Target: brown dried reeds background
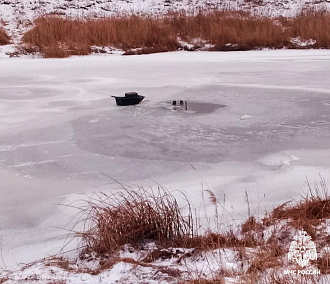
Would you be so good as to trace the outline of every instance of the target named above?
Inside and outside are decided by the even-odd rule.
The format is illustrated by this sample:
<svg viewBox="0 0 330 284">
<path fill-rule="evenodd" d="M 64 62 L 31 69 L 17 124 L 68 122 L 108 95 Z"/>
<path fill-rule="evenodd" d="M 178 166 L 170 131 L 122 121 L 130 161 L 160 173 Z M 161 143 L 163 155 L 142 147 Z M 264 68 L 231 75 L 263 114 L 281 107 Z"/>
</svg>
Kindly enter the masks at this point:
<svg viewBox="0 0 330 284">
<path fill-rule="evenodd" d="M 326 11 L 319 11 L 309 10 L 301 13 L 292 19 L 288 19 L 287 25 L 290 30 L 290 35 L 293 37 L 299 37 L 306 40 L 311 39 L 315 40 L 316 42 L 314 46 L 316 48 L 330 48 L 330 12 Z"/>
<path fill-rule="evenodd" d="M 127 54 L 142 54 L 171 51 L 181 49 L 196 50 L 201 49 L 218 51 L 241 50 L 249 50 L 265 48 L 277 49 L 285 47 L 290 48 L 330 48 L 330 12 L 324 11 L 307 10 L 291 18 L 270 18 L 263 16 L 252 15 L 246 12 L 232 11 L 202 11 L 194 13 L 174 12 L 158 16 L 152 16 L 135 15 L 95 19 L 71 19 L 56 15 L 49 15 L 36 19 L 33 28 L 24 34 L 23 39 L 27 53 L 31 50 L 41 52 L 44 57 L 55 58 L 61 58 L 73 55 L 86 55 L 92 52 L 94 46 L 101 47 L 110 47 L 122 50 Z M 4 30 L 0 28 L 0 44 L 9 44 L 9 38 Z M 313 44 L 300 45 L 299 40 L 304 41 L 312 40 Z M 293 37 L 299 41 L 292 42 Z"/>
<path fill-rule="evenodd" d="M 128 53 L 146 53 L 176 50 L 181 47 L 179 39 L 189 42 L 196 38 L 206 41 L 210 44 L 214 45 L 213 50 L 228 50 L 228 43 L 237 45 L 236 50 L 246 50 L 258 48 L 280 48 L 288 44 L 288 39 L 281 26 L 274 23 L 272 19 L 259 16 L 253 16 L 247 13 L 229 12 L 200 13 L 194 16 L 189 16 L 184 13 L 173 13 L 157 18 L 138 16 L 130 16 L 93 20 L 79 20 L 65 19 L 54 16 L 43 17 L 35 20 L 35 27 L 24 35 L 23 39 L 26 44 L 37 46 L 46 57 L 63 57 L 71 55 L 80 55 L 89 54 L 92 46 L 111 46 L 122 49 Z"/>
<path fill-rule="evenodd" d="M 36 20 L 36 27 L 25 34 L 23 40 L 27 43 L 38 47 L 44 55 L 44 57 L 66 57 L 70 55 L 84 55 L 89 54 L 93 45 L 98 46 L 111 46 L 125 50 L 129 50 L 139 48 L 143 48 L 143 53 L 169 51 L 178 49 L 179 45 L 177 40 L 175 31 L 163 21 L 150 18 L 145 18 L 134 16 L 119 18 L 113 18 L 94 20 L 75 20 L 65 19 L 53 17 L 44 17 Z"/>
</svg>

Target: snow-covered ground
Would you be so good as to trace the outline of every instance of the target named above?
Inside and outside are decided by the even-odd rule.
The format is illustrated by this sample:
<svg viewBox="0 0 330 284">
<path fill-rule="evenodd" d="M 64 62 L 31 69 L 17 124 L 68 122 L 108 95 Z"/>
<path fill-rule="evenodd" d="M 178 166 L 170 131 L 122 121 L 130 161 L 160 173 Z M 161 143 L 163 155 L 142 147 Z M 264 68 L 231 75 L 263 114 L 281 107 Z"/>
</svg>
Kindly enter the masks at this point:
<svg viewBox="0 0 330 284">
<path fill-rule="evenodd" d="M 156 14 L 163 13 L 170 10 L 178 11 L 182 10 L 189 11 L 196 11 L 201 8 L 206 9 L 219 9 L 246 10 L 270 16 L 284 15 L 288 16 L 293 15 L 305 8 L 329 8 L 329 0 L 293 0 L 289 1 L 281 0 L 266 0 L 256 1 L 234 0 L 210 0 L 208 1 L 198 0 L 114 0 L 110 1 L 106 0 L 55 0 L 51 1 L 43 0 L 0 0 L 1 14 L 1 18 L 6 21 L 10 21 L 16 17 L 32 20 L 41 15 L 50 13 L 63 14 L 73 17 L 82 17 L 89 16 L 96 17 L 121 14 L 134 13 Z"/>
<path fill-rule="evenodd" d="M 219 9 L 241 10 L 260 15 L 264 15 L 272 17 L 281 16 L 293 16 L 305 9 L 319 9 L 326 10 L 330 8 L 330 0 L 261 0 L 257 1 L 237 0 L 151 0 L 56 0 L 49 1 L 45 0 L 0 0 L 0 26 L 4 26 L 15 44 L 19 43 L 22 33 L 31 28 L 34 20 L 42 15 L 51 14 L 63 15 L 72 18 L 98 18 L 108 16 L 133 14 L 155 15 L 164 14 L 170 11 L 191 11 Z"/>
<path fill-rule="evenodd" d="M 256 1 L 234 0 L 210 0 L 208 1 L 198 0 L 114 0 L 110 1 L 106 0 L 55 0 L 51 1 L 43 0 L 0 0 L 0 19 L 11 22 L 14 21 L 18 23 L 17 19 L 24 20 L 32 20 L 41 15 L 52 13 L 55 14 L 63 14 L 72 17 L 99 17 L 113 15 L 133 13 L 158 14 L 170 11 L 178 11 L 182 10 L 189 11 L 196 11 L 199 9 L 221 9 L 244 10 L 266 15 L 271 16 L 283 15 L 288 16 L 293 15 L 305 8 L 329 8 L 330 3 L 326 0 L 293 0 L 289 1 L 281 0 L 266 0 Z"/>
<path fill-rule="evenodd" d="M 251 214 L 261 214 L 282 202 L 299 198 L 307 188 L 305 184 L 306 177 L 311 181 L 319 178 L 319 174 L 330 181 L 330 50 L 288 50 L 266 51 L 244 52 L 179 52 L 134 56 L 92 56 L 61 59 L 0 59 L 0 176 L 1 180 L 0 223 L 2 266 L 12 267 L 21 262 L 29 262 L 59 251 L 64 241 L 54 238 L 67 232 L 63 230 L 75 210 L 59 206 L 83 198 L 79 193 L 119 189 L 111 178 L 130 185 L 153 186 L 161 185 L 171 190 L 185 191 L 197 209 L 201 203 L 207 203 L 208 197 L 202 198 L 202 189 L 210 188 L 236 223 L 246 219 L 248 208 L 244 191 L 248 192 Z M 136 91 L 147 97 L 139 106 L 117 107 L 111 95 L 121 95 L 127 91 Z M 188 111 L 172 110 L 171 101 L 182 99 L 188 101 Z M 205 209 L 199 209 L 201 215 L 205 214 Z"/>
</svg>

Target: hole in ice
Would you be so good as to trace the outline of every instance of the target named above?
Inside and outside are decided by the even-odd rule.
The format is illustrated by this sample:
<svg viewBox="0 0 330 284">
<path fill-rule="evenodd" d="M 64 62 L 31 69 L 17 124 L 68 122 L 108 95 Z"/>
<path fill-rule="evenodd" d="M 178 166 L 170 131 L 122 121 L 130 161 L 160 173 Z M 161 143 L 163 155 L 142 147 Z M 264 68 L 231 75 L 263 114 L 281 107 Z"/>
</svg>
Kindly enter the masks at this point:
<svg viewBox="0 0 330 284">
<path fill-rule="evenodd" d="M 191 101 L 187 100 L 187 111 L 185 110 L 184 105 L 180 106 L 180 99 L 176 100 L 176 104 L 174 106 L 173 104 L 174 100 L 164 102 L 166 103 L 166 108 L 170 110 L 181 110 L 188 113 L 197 113 L 204 114 L 211 113 L 219 109 L 225 108 L 226 106 L 224 105 L 212 103 L 204 102 Z"/>
</svg>

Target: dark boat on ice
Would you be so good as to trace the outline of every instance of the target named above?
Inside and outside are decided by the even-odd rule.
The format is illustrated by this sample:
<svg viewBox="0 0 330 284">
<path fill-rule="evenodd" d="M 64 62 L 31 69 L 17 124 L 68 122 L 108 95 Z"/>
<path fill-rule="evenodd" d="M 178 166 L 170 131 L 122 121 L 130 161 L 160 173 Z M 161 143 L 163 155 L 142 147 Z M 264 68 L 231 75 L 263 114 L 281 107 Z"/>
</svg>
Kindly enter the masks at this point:
<svg viewBox="0 0 330 284">
<path fill-rule="evenodd" d="M 111 96 L 114 97 L 116 100 L 116 104 L 120 106 L 122 106 L 133 105 L 138 104 L 146 97 L 138 95 L 138 93 L 134 92 L 129 92 L 124 94 L 126 95 L 123 97 Z"/>
</svg>

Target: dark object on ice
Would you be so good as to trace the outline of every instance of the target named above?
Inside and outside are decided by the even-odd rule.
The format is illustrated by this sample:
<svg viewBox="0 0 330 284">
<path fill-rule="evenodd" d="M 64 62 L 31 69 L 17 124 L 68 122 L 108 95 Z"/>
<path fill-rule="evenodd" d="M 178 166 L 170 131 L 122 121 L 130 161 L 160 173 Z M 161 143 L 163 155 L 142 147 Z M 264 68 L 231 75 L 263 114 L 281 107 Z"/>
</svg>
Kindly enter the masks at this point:
<svg viewBox="0 0 330 284">
<path fill-rule="evenodd" d="M 130 97 L 128 98 L 135 97 L 139 96 L 137 92 L 127 92 L 126 94 L 125 92 L 125 97 Z"/>
<path fill-rule="evenodd" d="M 138 104 L 146 97 L 138 95 L 138 93 L 134 92 L 127 92 L 129 93 L 125 93 L 125 97 L 121 97 L 113 96 L 116 100 L 117 105 L 121 106 L 132 105 Z"/>
<path fill-rule="evenodd" d="M 185 100 L 186 101 L 181 100 L 179 101 L 180 107 L 176 107 L 177 105 L 177 101 L 175 100 L 173 100 L 172 105 L 175 107 L 172 109 L 177 110 L 185 110 L 189 109 L 187 107 L 187 101 Z"/>
</svg>

